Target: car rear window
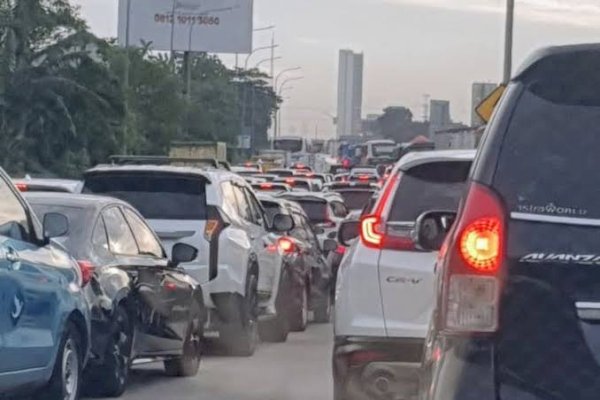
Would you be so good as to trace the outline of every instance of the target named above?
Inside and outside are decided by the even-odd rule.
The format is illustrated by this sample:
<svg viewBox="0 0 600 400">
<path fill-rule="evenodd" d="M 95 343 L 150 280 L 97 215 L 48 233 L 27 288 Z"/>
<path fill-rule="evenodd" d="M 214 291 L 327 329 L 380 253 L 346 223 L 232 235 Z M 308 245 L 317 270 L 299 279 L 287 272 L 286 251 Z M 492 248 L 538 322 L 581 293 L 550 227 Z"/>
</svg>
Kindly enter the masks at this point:
<svg viewBox="0 0 600 400">
<path fill-rule="evenodd" d="M 271 221 L 272 222 L 275 215 L 282 212 L 281 208 L 278 203 L 274 202 L 266 201 L 262 201 L 261 203 L 270 222 Z"/>
<path fill-rule="evenodd" d="M 493 185 L 502 196 L 509 210 L 515 212 L 593 218 L 600 218 L 600 177 L 596 155 L 600 142 L 598 131 L 600 124 L 600 78 L 597 71 L 592 74 L 578 71 L 582 74 L 572 73 L 557 76 L 555 80 L 533 82 L 527 87 L 519 99 L 507 130 L 500 153 Z"/>
<path fill-rule="evenodd" d="M 368 202 L 374 192 L 366 190 L 338 190 L 337 192 L 341 195 L 347 208 L 351 210 L 362 210 Z"/>
<path fill-rule="evenodd" d="M 327 220 L 327 203 L 325 202 L 305 200 L 294 200 L 299 203 L 312 223 L 318 223 Z"/>
<path fill-rule="evenodd" d="M 149 174 L 145 173 L 139 174 L 101 175 L 88 177 L 85 182 L 84 193 L 104 194 L 124 200 L 132 205 L 147 219 L 184 220 L 205 220 L 207 211 L 205 185 L 205 181 L 200 178 L 175 175 L 170 176 L 153 173 Z"/>
<path fill-rule="evenodd" d="M 443 162 L 434 162 L 418 165 L 401 174 L 399 184 L 395 194 L 388 218 L 389 222 L 413 222 L 421 213 L 431 210 L 456 210 L 465 188 L 465 183 L 468 177 L 471 165 L 471 161 L 445 161 Z"/>
</svg>

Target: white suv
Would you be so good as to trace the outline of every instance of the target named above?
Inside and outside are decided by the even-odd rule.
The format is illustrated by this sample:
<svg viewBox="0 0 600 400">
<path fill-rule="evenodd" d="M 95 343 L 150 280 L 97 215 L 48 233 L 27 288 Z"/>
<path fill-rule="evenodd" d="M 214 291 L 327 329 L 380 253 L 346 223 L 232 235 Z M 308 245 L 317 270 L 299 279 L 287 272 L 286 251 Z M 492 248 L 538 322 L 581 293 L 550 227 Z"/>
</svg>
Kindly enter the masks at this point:
<svg viewBox="0 0 600 400">
<path fill-rule="evenodd" d="M 189 274 L 202 284 L 205 304 L 209 310 L 209 329 L 218 330 L 220 338 L 231 352 L 238 355 L 252 355 L 257 343 L 257 320 L 261 310 L 267 313 L 272 309 L 274 289 L 279 284 L 276 273 L 280 262 L 276 254 L 268 251 L 268 246 L 276 241 L 276 236 L 270 233 L 272 228 L 250 186 L 238 175 L 227 171 L 173 166 L 143 165 L 125 165 L 121 166 L 99 166 L 87 171 L 84 176 L 84 193 L 101 193 L 125 200 L 137 208 L 160 237 L 167 249 L 177 242 L 187 243 L 199 249 L 197 260 L 181 265 Z M 292 226 L 293 221 L 285 219 Z M 284 223 L 283 228 L 290 228 Z"/>
<path fill-rule="evenodd" d="M 418 368 L 433 306 L 434 292 L 434 264 L 438 253 L 421 251 L 413 241 L 415 222 L 420 214 L 429 210 L 457 210 L 475 153 L 473 150 L 446 150 L 414 153 L 407 154 L 397 163 L 372 209 L 357 222 L 344 222 L 340 229 L 340 242 L 351 245 L 339 266 L 336 289 L 334 331 L 335 339 L 333 359 L 335 399 L 388 398 L 393 392 L 401 398 L 413 398 L 418 387 Z M 350 239 L 358 234 L 360 238 L 356 240 Z"/>
</svg>

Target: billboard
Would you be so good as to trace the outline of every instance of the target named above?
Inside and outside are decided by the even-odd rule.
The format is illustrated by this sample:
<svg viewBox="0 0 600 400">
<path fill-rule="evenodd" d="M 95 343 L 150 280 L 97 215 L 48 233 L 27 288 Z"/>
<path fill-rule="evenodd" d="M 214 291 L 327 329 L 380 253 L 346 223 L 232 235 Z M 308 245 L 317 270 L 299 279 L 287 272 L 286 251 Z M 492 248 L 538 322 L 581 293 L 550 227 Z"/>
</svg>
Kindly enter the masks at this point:
<svg viewBox="0 0 600 400">
<path fill-rule="evenodd" d="M 250 53 L 252 49 L 253 9 L 253 0 L 119 0 L 119 20 L 118 33 L 120 46 L 140 46 L 143 42 L 150 43 L 152 50 L 171 51 L 185 51 L 223 53 Z"/>
</svg>

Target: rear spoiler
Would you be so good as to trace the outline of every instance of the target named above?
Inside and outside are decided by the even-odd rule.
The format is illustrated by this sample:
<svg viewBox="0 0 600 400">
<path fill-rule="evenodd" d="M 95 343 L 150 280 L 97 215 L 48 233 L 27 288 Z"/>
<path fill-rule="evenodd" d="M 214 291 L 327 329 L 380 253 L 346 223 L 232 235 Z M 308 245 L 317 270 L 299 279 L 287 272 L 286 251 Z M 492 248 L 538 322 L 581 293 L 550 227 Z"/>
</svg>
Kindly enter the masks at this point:
<svg viewBox="0 0 600 400">
<path fill-rule="evenodd" d="M 145 165 L 149 164 L 156 165 L 190 166 L 197 167 L 207 166 L 217 169 L 222 169 L 231 171 L 231 165 L 226 161 L 222 161 L 212 158 L 180 158 L 165 156 L 146 156 L 124 155 L 111 155 L 109 159 L 112 165 Z"/>
</svg>

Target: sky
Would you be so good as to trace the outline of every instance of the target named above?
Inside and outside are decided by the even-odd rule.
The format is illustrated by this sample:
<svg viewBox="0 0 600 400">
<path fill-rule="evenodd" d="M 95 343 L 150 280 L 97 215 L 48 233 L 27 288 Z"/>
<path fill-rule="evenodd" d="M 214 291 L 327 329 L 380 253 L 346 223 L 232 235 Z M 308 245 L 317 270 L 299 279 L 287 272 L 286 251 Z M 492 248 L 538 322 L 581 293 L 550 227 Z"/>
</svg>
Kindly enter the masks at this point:
<svg viewBox="0 0 600 400">
<path fill-rule="evenodd" d="M 470 122 L 471 84 L 476 81 L 497 82 L 501 79 L 504 41 L 504 0 L 254 0 L 254 28 L 275 25 L 276 55 L 282 58 L 276 62 L 276 71 L 301 65 L 302 70 L 294 74 L 304 79 L 293 82 L 291 90 L 285 92 L 281 115 L 283 132 L 328 138 L 335 130 L 331 116 L 336 114 L 338 49 L 351 49 L 365 54 L 363 114 L 378 113 L 387 106 L 405 106 L 410 108 L 417 119 L 422 119 L 424 96 L 451 101 L 452 120 Z M 516 0 L 514 42 L 514 69 L 535 49 L 549 45 L 600 41 L 600 0 Z M 95 34 L 105 37 L 116 37 L 118 0 L 70 0 L 81 7 L 81 13 Z M 270 45 L 271 31 L 254 33 L 254 47 Z M 249 66 L 268 56 L 268 51 L 251 56 Z M 234 56 L 221 55 L 226 64 L 233 65 Z"/>
</svg>

